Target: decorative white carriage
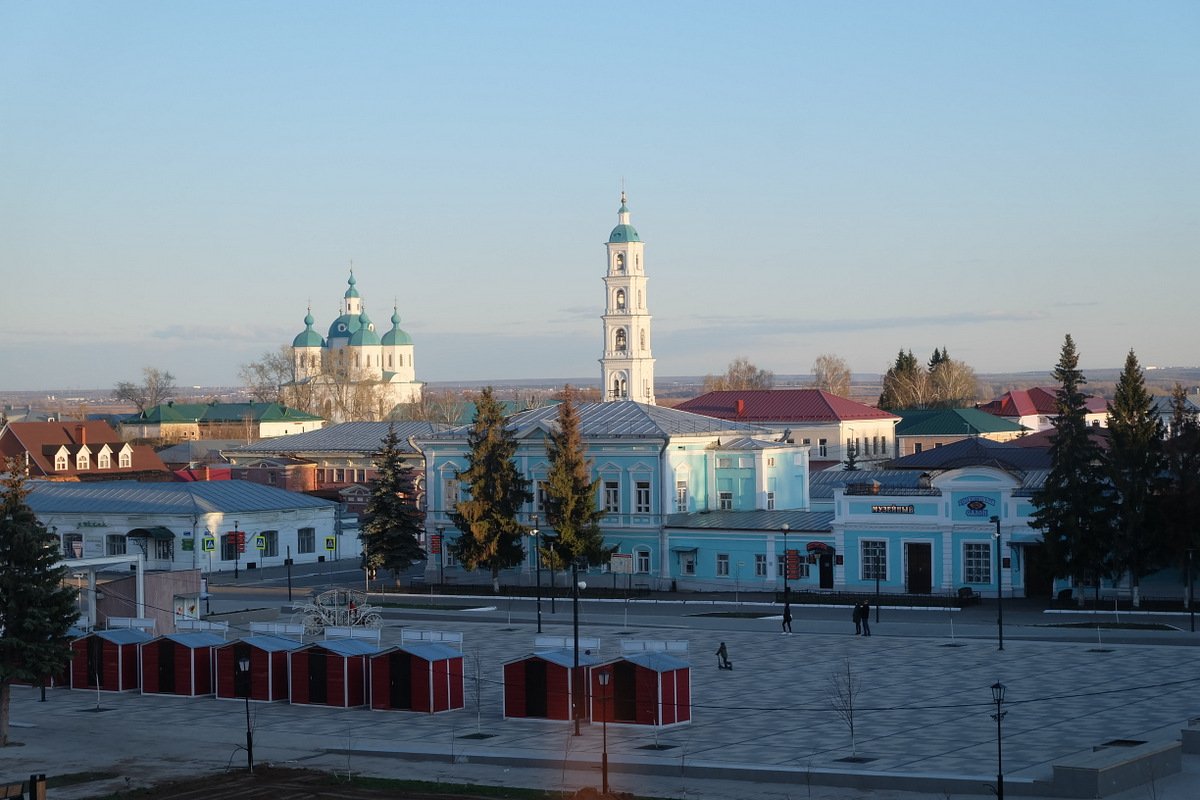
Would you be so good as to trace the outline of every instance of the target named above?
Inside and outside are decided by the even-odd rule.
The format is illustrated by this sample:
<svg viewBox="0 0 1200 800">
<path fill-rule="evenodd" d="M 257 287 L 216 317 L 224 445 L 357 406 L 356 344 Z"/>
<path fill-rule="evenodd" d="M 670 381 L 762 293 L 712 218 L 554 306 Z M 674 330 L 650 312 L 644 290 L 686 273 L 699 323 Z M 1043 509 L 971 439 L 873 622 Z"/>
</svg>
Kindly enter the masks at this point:
<svg viewBox="0 0 1200 800">
<path fill-rule="evenodd" d="M 319 635 L 328 627 L 360 627 L 378 630 L 383 624 L 380 607 L 368 605 L 366 592 L 341 588 L 335 588 L 318 593 L 314 593 L 306 603 L 293 605 L 295 612 L 292 618 L 293 623 L 303 625 L 305 634 L 312 636 Z"/>
</svg>

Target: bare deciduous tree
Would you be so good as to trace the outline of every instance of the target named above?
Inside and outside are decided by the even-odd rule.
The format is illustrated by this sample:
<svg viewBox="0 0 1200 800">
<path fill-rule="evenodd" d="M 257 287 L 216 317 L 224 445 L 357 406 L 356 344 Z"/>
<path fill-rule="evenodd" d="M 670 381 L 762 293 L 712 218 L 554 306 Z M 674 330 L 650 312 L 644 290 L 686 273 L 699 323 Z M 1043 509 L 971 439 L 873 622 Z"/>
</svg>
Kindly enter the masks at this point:
<svg viewBox="0 0 1200 800">
<path fill-rule="evenodd" d="M 834 354 L 822 354 L 815 360 L 812 370 L 814 377 L 814 387 L 842 397 L 847 397 L 850 391 L 851 381 L 851 371 L 847 362 L 842 358 Z"/>
<path fill-rule="evenodd" d="M 703 387 L 705 391 L 735 390 L 750 389 L 771 389 L 774 384 L 774 375 L 771 371 L 759 369 L 745 357 L 739 357 L 730 363 L 725 374 L 718 376 L 709 375 L 705 377 Z"/>
<path fill-rule="evenodd" d="M 829 701 L 834 710 L 847 725 L 850 733 L 852 755 L 856 755 L 855 722 L 855 704 L 860 690 L 861 680 L 853 674 L 848 657 L 844 662 L 844 671 L 839 670 L 832 673 L 830 677 L 831 692 L 829 697 Z"/>
<path fill-rule="evenodd" d="M 276 350 L 265 352 L 259 360 L 242 365 L 239 370 L 239 377 L 247 390 L 255 400 L 262 402 L 284 402 L 283 394 L 285 385 L 294 383 L 296 379 L 295 364 L 292 354 L 292 347 L 283 346 Z M 294 407 L 301 408 L 297 403 L 288 403 Z M 307 411 L 311 409 L 301 409 Z"/>
<path fill-rule="evenodd" d="M 396 408 L 393 416 L 396 420 L 407 421 L 425 421 L 447 425 L 460 424 L 466 407 L 465 401 L 451 390 L 431 390 L 426 386 L 422 392 L 420 400 L 414 403 L 402 404 Z"/>
<path fill-rule="evenodd" d="M 139 385 L 131 382 L 119 382 L 112 393 L 113 398 L 134 404 L 140 413 L 173 398 L 176 392 L 175 377 L 168 371 L 147 367 L 143 371 L 143 383 Z"/>
</svg>

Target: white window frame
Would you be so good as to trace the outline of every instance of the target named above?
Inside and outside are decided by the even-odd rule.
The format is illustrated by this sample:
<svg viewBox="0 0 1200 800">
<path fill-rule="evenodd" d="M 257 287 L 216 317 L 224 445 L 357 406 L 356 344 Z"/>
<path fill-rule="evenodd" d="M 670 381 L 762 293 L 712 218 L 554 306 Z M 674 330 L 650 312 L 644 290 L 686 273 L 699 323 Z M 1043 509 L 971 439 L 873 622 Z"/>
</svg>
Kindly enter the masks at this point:
<svg viewBox="0 0 1200 800">
<path fill-rule="evenodd" d="M 298 554 L 308 554 L 315 553 L 316 545 L 316 530 L 312 527 L 304 527 L 297 530 L 297 550 Z"/>
<path fill-rule="evenodd" d="M 85 470 L 90 469 L 90 462 L 91 464 L 90 453 L 86 450 L 80 450 L 76 455 L 75 464 L 77 470 Z"/>
<path fill-rule="evenodd" d="M 126 555 L 128 551 L 128 547 L 127 536 L 120 534 L 107 534 L 105 538 L 105 556 L 113 556 Z"/>
<path fill-rule="evenodd" d="M 768 573 L 767 558 L 766 553 L 756 553 L 754 556 L 755 577 L 762 578 L 766 578 Z"/>
<path fill-rule="evenodd" d="M 118 460 L 119 468 L 132 468 L 132 453 L 128 449 L 120 451 Z"/>
<path fill-rule="evenodd" d="M 635 513 L 642 514 L 647 514 L 651 513 L 652 506 L 651 487 L 651 482 L 647 480 L 639 480 L 635 482 Z"/>
<path fill-rule="evenodd" d="M 991 542 L 968 541 L 963 543 L 962 563 L 963 567 L 963 581 L 967 584 L 987 585 L 994 582 L 993 548 Z"/>
<path fill-rule="evenodd" d="M 603 486 L 603 508 L 606 513 L 615 514 L 620 514 L 620 480 L 605 480 Z"/>
<path fill-rule="evenodd" d="M 651 551 L 648 549 L 640 548 L 635 550 L 635 558 L 636 564 L 635 571 L 639 574 L 649 574 L 651 570 Z"/>
<path fill-rule="evenodd" d="M 716 577 L 724 577 L 726 578 L 730 576 L 730 556 L 726 553 L 717 553 L 716 558 L 715 573 Z"/>
<path fill-rule="evenodd" d="M 878 580 L 886 581 L 888 568 L 888 540 L 876 539 L 864 539 L 859 542 L 860 560 L 860 579 L 864 581 L 875 581 L 878 573 Z M 870 563 L 872 569 L 867 569 Z"/>
<path fill-rule="evenodd" d="M 775 491 L 768 491 L 766 494 L 766 510 L 775 510 Z"/>
<path fill-rule="evenodd" d="M 733 510 L 733 491 L 718 491 L 718 510 Z"/>
<path fill-rule="evenodd" d="M 679 513 L 686 513 L 688 509 L 688 482 L 685 480 L 676 480 L 676 511 Z"/>
</svg>

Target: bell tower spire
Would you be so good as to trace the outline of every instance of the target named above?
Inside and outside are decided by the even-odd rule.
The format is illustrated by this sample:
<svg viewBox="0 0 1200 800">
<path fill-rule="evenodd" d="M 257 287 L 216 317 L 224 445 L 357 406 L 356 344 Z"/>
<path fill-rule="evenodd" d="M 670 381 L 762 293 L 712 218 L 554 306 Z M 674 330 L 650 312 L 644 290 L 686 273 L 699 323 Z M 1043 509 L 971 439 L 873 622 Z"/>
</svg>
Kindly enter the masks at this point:
<svg viewBox="0 0 1200 800">
<path fill-rule="evenodd" d="M 622 191 L 617 225 L 612 231 L 606 244 L 608 264 L 605 277 L 606 303 L 603 319 L 604 339 L 601 391 L 604 402 L 627 400 L 654 404 L 654 361 L 650 349 L 651 318 L 647 309 L 646 282 L 643 261 L 643 244 L 636 230 L 632 225 L 624 191 Z"/>
</svg>

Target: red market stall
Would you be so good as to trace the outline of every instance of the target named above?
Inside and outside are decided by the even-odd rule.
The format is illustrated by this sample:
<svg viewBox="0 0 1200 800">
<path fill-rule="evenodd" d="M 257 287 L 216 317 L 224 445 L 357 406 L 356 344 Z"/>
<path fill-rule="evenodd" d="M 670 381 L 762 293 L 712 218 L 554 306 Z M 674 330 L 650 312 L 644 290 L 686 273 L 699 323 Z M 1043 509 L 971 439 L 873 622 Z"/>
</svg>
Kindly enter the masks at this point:
<svg viewBox="0 0 1200 800">
<path fill-rule="evenodd" d="M 507 718 L 539 718 L 557 720 L 571 720 L 572 694 L 579 697 L 581 714 L 585 720 L 588 712 L 585 692 L 592 679 L 591 672 L 602 661 L 590 652 L 579 653 L 579 673 L 574 681 L 570 681 L 575 655 L 572 649 L 539 652 L 504 664 L 503 716 Z"/>
<path fill-rule="evenodd" d="M 239 673 L 238 664 L 244 658 L 250 661 L 249 699 L 264 702 L 289 700 L 288 656 L 290 652 L 303 646 L 301 641 L 270 635 L 255 635 L 223 644 L 216 648 L 215 694 L 219 698 L 242 699 L 246 696 Z"/>
<path fill-rule="evenodd" d="M 676 656 L 663 652 L 650 652 L 624 654 L 621 659 L 590 671 L 592 715 L 595 720 L 601 721 L 662 727 L 691 722 L 690 665 Z M 612 675 L 607 686 L 601 685 L 600 674 L 606 670 Z"/>
<path fill-rule="evenodd" d="M 140 650 L 142 674 L 142 694 L 171 694 L 185 696 L 200 696 L 214 694 L 214 668 L 216 648 L 226 643 L 224 638 L 213 633 L 199 631 L 164 635 L 142 645 Z"/>
<path fill-rule="evenodd" d="M 153 638 L 148 632 L 134 628 L 122 628 L 110 630 L 94 631 L 74 640 L 71 644 L 72 653 L 71 666 L 71 687 L 75 689 L 97 689 L 105 691 L 131 691 L 139 688 L 139 646 Z"/>
<path fill-rule="evenodd" d="M 367 675 L 369 657 L 378 653 L 378 645 L 359 639 L 331 639 L 306 645 L 289 653 L 290 685 L 290 701 L 294 704 L 317 704 L 346 708 L 367 705 L 369 685 Z"/>
<path fill-rule="evenodd" d="M 371 709 L 376 710 L 405 710 L 434 713 L 464 708 L 464 673 L 462 652 L 446 644 L 435 642 L 415 642 L 391 648 L 372 655 L 370 659 L 371 693 Z"/>
</svg>

